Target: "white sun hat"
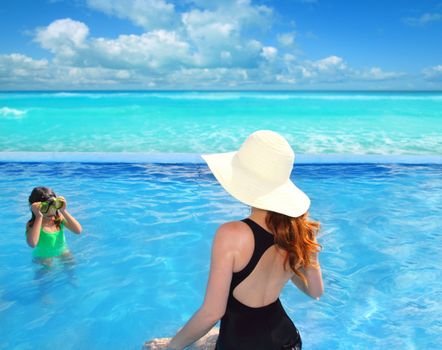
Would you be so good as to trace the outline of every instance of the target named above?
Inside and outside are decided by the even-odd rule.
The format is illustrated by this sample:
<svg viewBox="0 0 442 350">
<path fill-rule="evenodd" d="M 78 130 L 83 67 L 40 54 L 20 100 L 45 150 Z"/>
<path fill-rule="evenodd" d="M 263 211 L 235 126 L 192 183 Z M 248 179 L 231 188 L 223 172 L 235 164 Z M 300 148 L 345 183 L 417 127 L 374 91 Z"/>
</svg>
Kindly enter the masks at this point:
<svg viewBox="0 0 442 350">
<path fill-rule="evenodd" d="M 250 206 L 283 214 L 292 217 L 297 217 L 305 213 L 310 205 L 310 198 L 289 179 L 294 164 L 295 154 L 291 147 L 285 138 L 276 132 L 268 130 L 260 130 L 253 133 L 247 138 L 238 151 L 223 153 L 201 155 L 218 181 L 228 193 L 238 200 Z"/>
</svg>

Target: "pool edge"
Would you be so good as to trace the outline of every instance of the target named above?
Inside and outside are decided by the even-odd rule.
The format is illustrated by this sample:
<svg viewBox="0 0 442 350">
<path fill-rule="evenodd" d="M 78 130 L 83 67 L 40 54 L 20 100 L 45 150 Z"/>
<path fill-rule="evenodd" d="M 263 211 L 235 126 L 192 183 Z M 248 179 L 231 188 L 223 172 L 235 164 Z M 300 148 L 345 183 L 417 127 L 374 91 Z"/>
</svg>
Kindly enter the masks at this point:
<svg viewBox="0 0 442 350">
<path fill-rule="evenodd" d="M 35 163 L 58 162 L 99 163 L 145 163 L 168 164 L 206 164 L 199 154 L 195 153 L 152 153 L 130 152 L 0 152 L 0 163 Z M 378 155 L 330 154 L 296 154 L 295 164 L 399 164 L 442 164 L 442 155 Z"/>
</svg>

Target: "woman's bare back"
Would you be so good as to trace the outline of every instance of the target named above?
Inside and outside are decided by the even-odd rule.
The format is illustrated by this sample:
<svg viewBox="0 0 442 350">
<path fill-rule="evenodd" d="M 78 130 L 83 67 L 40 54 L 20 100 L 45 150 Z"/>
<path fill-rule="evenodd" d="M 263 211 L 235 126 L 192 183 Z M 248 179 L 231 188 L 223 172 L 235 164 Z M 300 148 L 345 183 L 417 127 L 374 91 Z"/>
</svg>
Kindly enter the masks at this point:
<svg viewBox="0 0 442 350">
<path fill-rule="evenodd" d="M 279 296 L 282 289 L 287 282 L 294 274 L 290 268 L 284 271 L 284 261 L 286 253 L 275 245 L 271 245 L 264 253 L 253 270 L 233 291 L 233 296 L 243 304 L 252 307 L 261 307 L 269 304 L 275 301 Z M 235 256 L 233 271 L 235 273 L 244 269 L 251 259 L 254 249 L 254 237 L 251 227 L 242 221 L 237 224 L 238 230 L 238 250 Z M 263 228 L 270 235 L 272 235 L 265 226 L 254 221 L 257 224 Z"/>
</svg>

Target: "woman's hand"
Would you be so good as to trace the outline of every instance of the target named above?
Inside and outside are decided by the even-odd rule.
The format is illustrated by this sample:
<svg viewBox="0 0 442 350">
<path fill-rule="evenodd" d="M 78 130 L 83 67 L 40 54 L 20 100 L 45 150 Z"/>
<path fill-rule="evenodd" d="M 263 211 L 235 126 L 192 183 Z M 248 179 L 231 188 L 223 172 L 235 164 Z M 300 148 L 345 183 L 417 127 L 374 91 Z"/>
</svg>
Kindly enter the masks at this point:
<svg viewBox="0 0 442 350">
<path fill-rule="evenodd" d="M 40 210 L 41 204 L 41 202 L 35 202 L 31 204 L 31 209 L 36 218 L 39 217 L 43 217 L 43 215 Z"/>
<path fill-rule="evenodd" d="M 171 338 L 158 338 L 154 339 L 145 343 L 143 349 L 144 350 L 168 350 L 173 348 L 169 348 L 168 345 L 170 342 Z"/>
<path fill-rule="evenodd" d="M 191 350 L 211 350 L 215 349 L 217 340 L 219 333 L 219 328 L 213 327 L 208 333 L 191 345 L 185 348 Z M 144 343 L 143 350 L 176 350 L 176 348 L 168 347 L 168 345 L 172 338 L 157 338 L 152 340 L 151 340 Z M 179 330 L 183 329 L 181 327 Z"/>
</svg>

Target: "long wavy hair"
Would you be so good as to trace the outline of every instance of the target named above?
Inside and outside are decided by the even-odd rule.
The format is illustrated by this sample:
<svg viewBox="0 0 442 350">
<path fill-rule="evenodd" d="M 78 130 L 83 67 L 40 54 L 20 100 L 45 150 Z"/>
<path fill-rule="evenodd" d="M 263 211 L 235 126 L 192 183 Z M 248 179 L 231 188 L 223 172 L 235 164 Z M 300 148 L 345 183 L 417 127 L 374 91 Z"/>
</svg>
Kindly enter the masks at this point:
<svg viewBox="0 0 442 350">
<path fill-rule="evenodd" d="M 37 202 L 41 202 L 46 201 L 51 197 L 55 198 L 56 196 L 55 192 L 51 189 L 47 187 L 35 187 L 32 191 L 28 199 L 30 207 L 33 203 Z M 62 222 L 61 217 L 58 210 L 57 209 L 55 216 L 54 222 L 58 230 L 59 228 L 60 230 L 61 220 Z M 31 211 L 32 215 L 31 219 L 27 222 L 28 228 L 32 228 L 36 218 L 34 213 Z"/>
<path fill-rule="evenodd" d="M 298 217 L 290 217 L 276 212 L 268 211 L 266 217 L 266 222 L 267 226 L 275 236 L 275 242 L 277 246 L 287 252 L 284 263 L 285 270 L 288 262 L 294 273 L 298 276 L 307 284 L 307 281 L 304 275 L 299 269 L 306 266 L 319 267 L 317 263 L 310 258 L 312 253 L 316 253 L 322 250 L 322 246 L 316 242 L 316 237 L 320 228 L 320 223 L 309 219 L 307 212 Z"/>
</svg>

